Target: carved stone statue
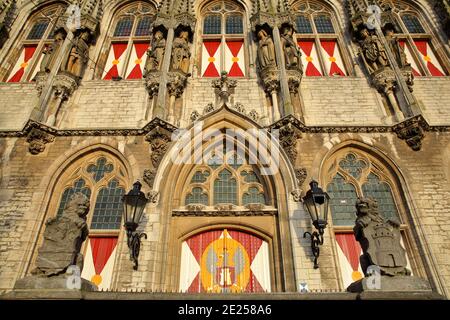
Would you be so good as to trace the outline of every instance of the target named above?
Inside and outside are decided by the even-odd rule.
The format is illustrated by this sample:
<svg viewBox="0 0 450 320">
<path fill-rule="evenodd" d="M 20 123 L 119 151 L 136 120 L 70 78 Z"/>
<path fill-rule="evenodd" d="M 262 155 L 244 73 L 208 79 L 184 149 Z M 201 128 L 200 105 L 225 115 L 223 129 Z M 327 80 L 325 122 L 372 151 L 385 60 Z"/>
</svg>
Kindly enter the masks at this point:
<svg viewBox="0 0 450 320">
<path fill-rule="evenodd" d="M 150 47 L 147 52 L 148 57 L 145 68 L 144 74 L 149 71 L 154 70 L 160 70 L 162 63 L 165 51 L 166 41 L 162 32 L 158 30 L 153 36 L 153 39 Z"/>
<path fill-rule="evenodd" d="M 179 70 L 187 74 L 189 69 L 190 55 L 190 48 L 188 39 L 190 34 L 186 31 L 181 31 L 177 38 L 175 38 L 173 42 L 172 57 L 172 65 L 171 67 L 173 71 Z"/>
<path fill-rule="evenodd" d="M 276 65 L 274 44 L 272 38 L 268 35 L 266 31 L 262 29 L 258 33 L 258 57 L 261 68 L 264 68 L 268 66 L 274 66 Z"/>
<path fill-rule="evenodd" d="M 77 77 L 81 77 L 85 68 L 87 65 L 89 54 L 90 32 L 87 30 L 83 30 L 74 41 L 74 42 L 68 56 L 67 61 L 63 64 L 64 68 L 63 70 Z"/>
<path fill-rule="evenodd" d="M 82 244 L 88 236 L 88 229 L 86 221 L 86 216 L 89 210 L 89 200 L 83 193 L 75 193 L 70 199 L 61 216 L 55 218 L 51 218 L 46 222 L 46 226 L 43 243 L 38 252 L 36 263 L 36 267 L 32 272 L 33 275 L 44 275 L 48 277 L 65 273 L 70 265 L 77 265 L 82 271 L 83 261 L 83 257 L 80 251 Z"/>
<path fill-rule="evenodd" d="M 401 245 L 400 222 L 390 219 L 386 220 L 379 213 L 377 202 L 371 198 L 363 198 L 357 200 L 356 205 L 357 213 L 357 218 L 355 222 L 354 231 L 355 239 L 360 243 L 363 253 L 360 258 L 361 266 L 367 277 L 367 268 L 372 265 L 380 266 L 381 275 L 395 276 L 398 275 L 410 275 L 410 271 L 406 267 L 407 263 L 405 250 Z"/>
<path fill-rule="evenodd" d="M 363 28 L 360 32 L 361 41 L 360 43 L 363 55 L 367 63 L 370 74 L 377 70 L 383 68 L 388 65 L 388 57 L 386 53 L 385 49 L 380 41 L 376 35 L 370 35 L 368 28 Z"/>
<path fill-rule="evenodd" d="M 294 69 L 301 68 L 301 62 L 300 57 L 301 53 L 293 39 L 293 30 L 291 26 L 287 26 L 282 29 L 281 41 L 285 59 L 286 69 Z"/>
<path fill-rule="evenodd" d="M 40 67 L 40 71 L 43 72 L 50 72 L 50 69 L 59 51 L 60 46 L 61 46 L 64 41 L 66 36 L 66 32 L 61 28 L 56 31 L 53 43 L 45 47 L 43 51 L 44 56 L 41 62 Z"/>
<path fill-rule="evenodd" d="M 386 39 L 390 49 L 393 54 L 396 61 L 400 69 L 401 68 L 411 65 L 407 62 L 407 58 L 404 49 L 400 44 L 397 37 L 395 35 L 395 31 L 393 27 L 389 25 L 387 25 L 384 30 Z"/>
</svg>

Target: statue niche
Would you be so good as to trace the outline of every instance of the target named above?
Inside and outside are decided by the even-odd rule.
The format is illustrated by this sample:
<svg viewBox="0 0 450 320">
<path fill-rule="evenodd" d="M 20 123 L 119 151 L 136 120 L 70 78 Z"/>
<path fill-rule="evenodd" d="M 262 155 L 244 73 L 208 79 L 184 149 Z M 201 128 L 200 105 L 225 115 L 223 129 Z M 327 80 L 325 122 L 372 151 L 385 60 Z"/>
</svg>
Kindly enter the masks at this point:
<svg viewBox="0 0 450 320">
<path fill-rule="evenodd" d="M 162 31 L 159 30 L 154 33 L 151 45 L 147 52 L 148 57 L 145 68 L 144 73 L 145 74 L 150 71 L 159 71 L 161 68 L 164 56 L 166 44 L 166 40 Z"/>
<path fill-rule="evenodd" d="M 370 73 L 372 73 L 389 65 L 387 54 L 384 47 L 381 42 L 377 35 L 371 34 L 367 28 L 363 27 L 359 32 L 360 38 L 360 44 L 363 56 L 367 64 Z"/>
<path fill-rule="evenodd" d="M 281 42 L 284 54 L 285 60 L 286 69 L 301 69 L 301 61 L 300 59 L 301 53 L 297 45 L 293 39 L 293 28 L 290 26 L 285 26 L 282 30 L 281 38 Z"/>
<path fill-rule="evenodd" d="M 71 74 L 76 77 L 81 78 L 86 67 L 89 57 L 89 49 L 91 36 L 89 29 L 82 29 L 78 34 L 73 42 L 72 46 L 69 52 L 67 59 L 63 62 L 62 66 L 62 70 Z"/>
<path fill-rule="evenodd" d="M 400 44 L 398 38 L 395 34 L 395 27 L 391 24 L 389 23 L 384 26 L 383 30 L 389 47 L 396 61 L 399 68 L 403 68 L 411 65 L 407 62 L 407 58 L 404 49 Z"/>
<path fill-rule="evenodd" d="M 190 57 L 191 56 L 190 51 L 189 36 L 189 32 L 185 30 L 181 30 L 173 42 L 172 56 L 171 69 L 173 71 L 180 71 L 186 74 L 188 74 L 189 69 Z"/>
<path fill-rule="evenodd" d="M 88 236 L 88 229 L 86 221 L 86 216 L 89 210 L 89 199 L 83 194 L 78 192 L 72 195 L 61 216 L 47 220 L 43 243 L 38 252 L 36 263 L 36 267 L 31 273 L 34 275 L 41 275 L 49 277 L 64 274 L 67 270 L 69 266 L 74 265 L 78 266 L 81 272 L 83 264 L 83 257 L 80 251 L 82 244 Z"/>
<path fill-rule="evenodd" d="M 400 242 L 401 238 L 400 225 L 398 221 L 383 218 L 379 211 L 377 202 L 371 198 L 363 198 L 357 200 L 356 204 L 357 214 L 357 218 L 353 229 L 356 240 L 360 243 L 363 253 L 360 258 L 361 266 L 366 276 L 368 275 L 367 269 L 371 265 L 376 265 L 380 267 L 381 275 L 394 276 L 411 274 L 410 270 L 406 269 L 407 264 L 406 253 Z"/>
<path fill-rule="evenodd" d="M 270 35 L 262 28 L 257 34 L 258 40 L 258 59 L 261 69 L 271 66 L 276 66 L 275 54 L 275 50 L 273 41 Z"/>
</svg>

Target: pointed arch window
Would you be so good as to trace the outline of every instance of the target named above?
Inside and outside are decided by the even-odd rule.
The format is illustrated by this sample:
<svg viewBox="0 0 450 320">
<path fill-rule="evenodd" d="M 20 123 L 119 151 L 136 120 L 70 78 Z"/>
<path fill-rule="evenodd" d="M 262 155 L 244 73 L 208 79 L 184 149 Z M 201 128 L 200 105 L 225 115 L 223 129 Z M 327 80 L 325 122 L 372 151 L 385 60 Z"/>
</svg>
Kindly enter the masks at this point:
<svg viewBox="0 0 450 320">
<path fill-rule="evenodd" d="M 245 54 L 244 9 L 235 2 L 221 0 L 208 4 L 202 11 L 202 42 L 201 65 L 201 77 L 219 77 L 222 71 L 226 71 L 229 77 L 244 77 L 246 73 Z"/>
<path fill-rule="evenodd" d="M 112 30 L 110 30 L 110 40 L 106 62 L 102 71 L 101 78 L 105 80 L 122 79 L 141 79 L 143 75 L 143 71 L 147 57 L 146 52 L 149 46 L 151 35 L 151 25 L 155 17 L 156 11 L 155 6 L 140 1 L 136 1 L 120 10 L 117 14 L 113 24 Z"/>
<path fill-rule="evenodd" d="M 305 76 L 347 76 L 350 66 L 347 57 L 343 52 L 342 48 L 344 48 L 342 39 L 334 15 L 330 9 L 318 1 L 310 0 L 303 0 L 293 4 L 293 10 L 296 15 L 296 19 L 297 33 L 295 37 L 302 54 L 302 62 Z"/>
<path fill-rule="evenodd" d="M 411 243 L 408 239 L 408 226 L 403 218 L 405 209 L 395 178 L 379 161 L 372 157 L 355 149 L 344 149 L 337 153 L 328 161 L 330 168 L 327 179 L 326 190 L 330 197 L 331 224 L 336 242 L 336 248 L 344 289 L 351 283 L 363 277 L 362 270 L 359 260 L 362 251 L 360 245 L 355 239 L 353 233 L 356 216 L 356 210 L 355 205 L 358 197 L 371 197 L 377 200 L 379 210 L 384 218 L 398 221 L 401 225 L 402 243 L 410 257 L 411 253 L 407 244 Z"/>
<path fill-rule="evenodd" d="M 50 45 L 53 40 L 53 32 L 58 24 L 58 20 L 63 17 L 67 6 L 60 4 L 56 4 L 44 8 L 30 17 L 22 32 L 20 43 L 16 44 L 17 51 L 13 49 L 7 64 L 11 65 L 6 76 L 2 76 L 6 82 L 24 82 L 33 81 L 37 72 L 39 71 L 39 66 L 44 56 L 43 52 L 46 46 Z"/>
<path fill-rule="evenodd" d="M 56 204 L 51 205 L 50 210 L 56 211 L 57 215 L 61 215 L 71 196 L 76 192 L 81 192 L 90 198 L 90 209 L 86 220 L 89 228 L 89 238 L 84 242 L 82 250 L 84 257 L 84 262 L 82 274 L 82 278 L 92 281 L 101 289 L 107 289 L 111 287 L 118 236 L 121 228 L 123 206 L 121 199 L 127 188 L 127 179 L 124 174 L 125 168 L 118 159 L 105 152 L 100 152 L 84 157 L 73 164 L 66 170 L 61 179 L 57 184 L 59 191 L 55 191 Z"/>
<path fill-rule="evenodd" d="M 395 19 L 394 23 L 396 27 L 401 46 L 405 49 L 405 52 L 408 63 L 410 63 L 415 76 L 445 76 L 449 75 L 448 66 L 448 58 L 443 54 L 438 54 L 435 48 L 441 46 L 434 37 L 431 28 L 422 17 L 424 16 L 419 10 L 412 5 L 404 1 L 383 0 L 379 2 L 381 6 L 386 8 L 390 7 Z"/>
<path fill-rule="evenodd" d="M 205 165 L 200 165 L 195 168 L 190 175 L 186 186 L 183 193 L 184 205 L 199 204 L 210 207 L 212 209 L 217 205 L 231 205 L 245 207 L 251 204 L 256 204 L 264 206 L 270 206 L 271 204 L 267 195 L 268 191 L 267 185 L 258 172 L 257 168 L 247 163 L 236 151 L 224 152 L 224 156 L 213 155 L 207 160 Z"/>
</svg>

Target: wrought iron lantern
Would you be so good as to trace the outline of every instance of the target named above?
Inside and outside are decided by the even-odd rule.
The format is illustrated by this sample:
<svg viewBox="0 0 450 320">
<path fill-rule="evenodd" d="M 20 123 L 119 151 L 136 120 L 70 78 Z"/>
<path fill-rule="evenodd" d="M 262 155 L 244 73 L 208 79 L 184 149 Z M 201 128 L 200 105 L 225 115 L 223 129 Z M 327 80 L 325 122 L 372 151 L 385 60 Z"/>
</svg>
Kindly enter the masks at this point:
<svg viewBox="0 0 450 320">
<path fill-rule="evenodd" d="M 140 248 L 141 242 L 141 238 L 144 237 L 147 239 L 147 234 L 143 233 L 135 232 L 138 226 L 142 217 L 144 209 L 148 201 L 145 195 L 141 190 L 142 184 L 137 180 L 133 185 L 133 189 L 123 196 L 122 200 L 124 207 L 123 214 L 125 223 L 124 224 L 127 234 L 127 242 L 130 252 L 130 258 L 134 263 L 133 269 L 137 271 L 138 265 L 138 259 Z"/>
<path fill-rule="evenodd" d="M 313 233 L 305 232 L 303 237 L 306 238 L 306 235 L 309 235 L 311 239 L 311 247 L 314 257 L 314 267 L 316 270 L 319 266 L 317 262 L 320 252 L 319 245 L 323 245 L 323 238 L 324 230 L 327 224 L 328 213 L 329 195 L 320 188 L 317 181 L 313 180 L 310 183 L 310 190 L 308 190 L 303 198 L 303 203 L 307 210 L 310 215 L 312 222 L 313 226 L 317 229 Z"/>
</svg>

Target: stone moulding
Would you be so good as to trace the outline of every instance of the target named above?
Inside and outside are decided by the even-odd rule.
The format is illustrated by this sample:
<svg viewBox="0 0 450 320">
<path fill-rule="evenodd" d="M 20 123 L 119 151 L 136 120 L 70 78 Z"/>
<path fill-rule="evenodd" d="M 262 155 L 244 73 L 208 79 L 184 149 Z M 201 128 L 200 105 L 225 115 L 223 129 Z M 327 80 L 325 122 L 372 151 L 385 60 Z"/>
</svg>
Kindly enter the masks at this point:
<svg viewBox="0 0 450 320">
<path fill-rule="evenodd" d="M 175 210 L 171 212 L 173 217 L 190 217 L 194 216 L 199 217 L 219 217 L 242 216 L 277 216 L 278 214 L 276 210 L 254 210 L 242 211 L 238 210 L 234 211 L 219 211 L 197 210 L 191 210 L 193 211 L 185 210 Z"/>
</svg>

